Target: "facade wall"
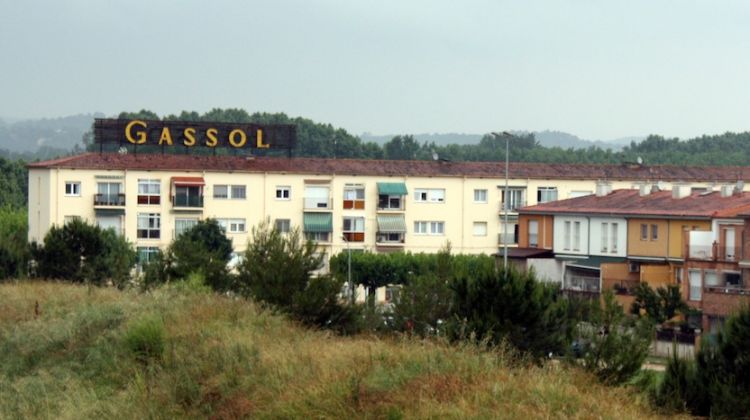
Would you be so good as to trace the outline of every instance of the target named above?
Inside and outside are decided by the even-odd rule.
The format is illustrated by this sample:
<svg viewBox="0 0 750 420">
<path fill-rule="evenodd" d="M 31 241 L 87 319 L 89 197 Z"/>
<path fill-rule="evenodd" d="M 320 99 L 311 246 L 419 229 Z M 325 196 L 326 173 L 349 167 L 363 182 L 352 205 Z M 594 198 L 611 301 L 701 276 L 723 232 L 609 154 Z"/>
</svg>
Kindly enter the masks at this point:
<svg viewBox="0 0 750 420">
<path fill-rule="evenodd" d="M 554 219 L 553 249 L 556 254 L 585 255 L 589 255 L 589 225 L 587 217 L 564 216 L 555 216 Z M 579 227 L 576 233 L 577 226 Z"/>
<path fill-rule="evenodd" d="M 668 257 L 669 239 L 668 228 L 669 224 L 667 220 L 661 219 L 652 219 L 630 218 L 628 223 L 627 247 L 629 256 L 639 256 L 664 258 Z M 642 225 L 646 225 L 646 237 L 642 238 Z M 652 226 L 656 226 L 656 237 L 652 237 Z"/>
<path fill-rule="evenodd" d="M 613 218 L 591 217 L 589 221 L 590 229 L 590 255 L 618 257 L 625 257 L 627 250 L 627 220 L 624 218 Z M 616 234 L 612 234 L 613 226 L 616 226 Z M 606 233 L 602 230 L 606 227 Z"/>
<path fill-rule="evenodd" d="M 711 231 L 711 221 L 703 220 L 670 220 L 668 228 L 669 230 L 669 252 L 668 254 L 669 258 L 681 258 L 684 256 L 685 236 L 684 232 L 692 230 L 697 231 Z"/>
<path fill-rule="evenodd" d="M 529 222 L 533 221 L 537 223 L 538 231 L 537 246 L 534 248 L 551 249 L 553 248 L 554 223 L 553 225 L 554 218 L 550 215 L 531 215 L 524 214 L 520 215 L 518 224 L 519 228 L 519 239 L 518 246 L 521 248 L 527 248 L 531 247 L 529 240 Z"/>
<path fill-rule="evenodd" d="M 537 279 L 544 282 L 555 283 L 562 283 L 564 270 L 564 266 L 562 262 L 552 258 L 529 258 L 527 261 L 527 267 L 534 270 Z"/>
</svg>

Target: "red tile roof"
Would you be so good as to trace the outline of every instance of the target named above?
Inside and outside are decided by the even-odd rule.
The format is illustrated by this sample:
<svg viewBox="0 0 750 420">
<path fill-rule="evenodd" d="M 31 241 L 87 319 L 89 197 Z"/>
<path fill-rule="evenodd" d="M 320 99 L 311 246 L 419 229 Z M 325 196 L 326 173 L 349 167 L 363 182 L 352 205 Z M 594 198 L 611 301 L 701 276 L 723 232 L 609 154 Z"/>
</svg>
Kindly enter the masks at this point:
<svg viewBox="0 0 750 420">
<path fill-rule="evenodd" d="M 317 174 L 340 174 L 386 176 L 461 176 L 495 178 L 504 178 L 504 162 L 456 162 L 342 159 L 265 157 L 208 156 L 164 154 L 147 154 L 88 153 L 74 156 L 28 164 L 28 168 L 58 168 L 130 170 L 236 172 L 259 172 Z M 517 179 L 572 179 L 706 182 L 734 182 L 740 179 L 750 181 L 750 167 L 693 167 L 664 165 L 652 166 L 626 165 L 566 164 L 547 164 L 511 162 L 509 166 L 509 177 Z"/>
<path fill-rule="evenodd" d="M 654 216 L 659 217 L 711 218 L 724 217 L 736 217 L 750 210 L 750 192 L 744 192 L 727 197 L 721 197 L 721 193 L 717 191 L 709 193 L 694 192 L 690 196 L 679 199 L 673 198 L 672 191 L 658 191 L 641 197 L 638 189 L 620 189 L 601 197 L 593 195 L 551 202 L 525 207 L 517 211 L 523 214 L 583 214 L 640 217 Z"/>
</svg>

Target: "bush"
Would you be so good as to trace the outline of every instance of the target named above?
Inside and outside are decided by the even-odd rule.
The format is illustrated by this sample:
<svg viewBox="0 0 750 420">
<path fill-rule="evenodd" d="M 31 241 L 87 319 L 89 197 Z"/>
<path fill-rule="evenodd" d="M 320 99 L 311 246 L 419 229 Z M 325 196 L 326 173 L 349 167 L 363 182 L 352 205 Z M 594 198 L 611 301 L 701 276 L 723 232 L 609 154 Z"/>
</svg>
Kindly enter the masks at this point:
<svg viewBox="0 0 750 420">
<path fill-rule="evenodd" d="M 521 273 L 510 267 L 500 270 L 486 269 L 472 278 L 461 277 L 452 283 L 451 288 L 454 293 L 453 319 L 449 334 L 454 338 L 467 338 L 473 333 L 477 340 L 483 340 L 496 345 L 505 340 L 516 348 L 537 358 L 545 357 L 551 353 L 562 353 L 570 341 L 572 330 L 572 323 L 567 317 L 567 301 L 562 299 L 557 288 L 537 281 L 531 272 Z"/>
<path fill-rule="evenodd" d="M 451 315 L 453 293 L 449 287 L 447 280 L 434 275 L 428 274 L 413 278 L 399 290 L 393 305 L 393 327 L 397 330 L 412 333 L 423 336 L 438 334 L 443 326 L 441 324 L 447 321 Z"/>
<path fill-rule="evenodd" d="M 622 306 L 617 303 L 611 291 L 607 291 L 604 295 L 604 307 L 596 306 L 590 322 L 579 325 L 579 336 L 582 341 L 587 344 L 583 357 L 583 366 L 588 370 L 594 373 L 603 382 L 609 384 L 619 384 L 626 381 L 639 371 L 647 355 L 653 336 L 653 326 L 648 320 L 637 318 L 628 318 L 623 311 Z"/>
<path fill-rule="evenodd" d="M 30 258 L 29 249 L 27 245 L 28 223 L 27 214 L 25 210 L 15 210 L 9 207 L 0 208 L 0 280 L 10 277 L 20 277 L 26 275 L 27 264 Z"/>
<path fill-rule="evenodd" d="M 148 365 L 154 362 L 160 362 L 164 353 L 165 345 L 165 335 L 164 324 L 160 318 L 153 316 L 148 316 L 135 321 L 127 330 L 124 337 L 124 342 L 125 346 L 136 359 L 144 365 Z"/>
<path fill-rule="evenodd" d="M 661 324 L 673 318 L 679 313 L 686 314 L 689 308 L 682 298 L 679 286 L 675 285 L 668 285 L 666 287 L 658 287 L 655 291 L 646 283 L 640 283 L 635 292 L 635 299 L 630 309 L 632 314 L 640 314 L 642 310 L 647 317 L 657 324 Z"/>
<path fill-rule="evenodd" d="M 243 259 L 239 265 L 235 290 L 245 296 L 249 296 L 272 305 L 290 314 L 306 324 L 346 331 L 351 331 L 355 310 L 342 302 L 339 295 L 342 289 L 342 282 L 327 276 L 316 278 L 312 277 L 313 272 L 322 266 L 322 256 L 318 254 L 316 246 L 313 242 L 304 240 L 298 228 L 284 234 L 271 227 L 267 220 L 252 229 L 252 235 Z"/>
<path fill-rule="evenodd" d="M 38 275 L 42 277 L 68 280 L 100 285 L 110 281 L 119 286 L 123 286 L 129 277 L 131 269 L 135 262 L 136 254 L 131 244 L 123 237 L 110 230 L 103 230 L 97 226 L 89 224 L 78 218 L 60 227 L 54 226 L 50 229 L 45 237 L 43 247 L 32 243 L 32 255 L 36 264 Z"/>
</svg>

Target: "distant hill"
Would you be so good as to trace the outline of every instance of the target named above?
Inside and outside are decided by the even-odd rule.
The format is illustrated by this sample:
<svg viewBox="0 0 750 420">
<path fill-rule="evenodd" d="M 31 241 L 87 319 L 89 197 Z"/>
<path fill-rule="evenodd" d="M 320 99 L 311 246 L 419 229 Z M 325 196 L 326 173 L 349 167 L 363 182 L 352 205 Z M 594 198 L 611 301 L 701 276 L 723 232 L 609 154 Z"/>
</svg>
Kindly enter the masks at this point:
<svg viewBox="0 0 750 420">
<path fill-rule="evenodd" d="M 11 122 L 7 119 L 0 119 L 0 148 L 12 153 L 34 153 L 41 149 L 58 149 L 62 151 L 68 151 L 81 144 L 83 133 L 90 129 L 95 117 L 103 117 L 103 114 L 97 113 L 93 114 L 85 114 L 56 118 L 30 119 Z"/>
<path fill-rule="evenodd" d="M 564 132 L 544 130 L 546 131 L 532 132 L 541 146 L 580 149 L 584 149 L 595 146 L 604 149 L 610 149 L 614 151 L 620 151 L 626 146 L 630 145 L 631 141 L 639 142 L 646 138 L 637 136 L 621 138 L 610 140 L 586 140 L 572 134 Z M 412 135 L 421 143 L 425 142 L 429 143 L 433 142 L 439 146 L 443 146 L 451 144 L 465 145 L 466 144 L 479 144 L 483 134 L 453 133 L 423 133 Z M 391 140 L 395 135 L 375 135 L 368 133 L 364 133 L 360 136 L 363 141 L 369 141 L 377 143 L 381 145 Z M 524 134 L 530 133 L 525 131 L 519 131 L 513 133 Z"/>
</svg>

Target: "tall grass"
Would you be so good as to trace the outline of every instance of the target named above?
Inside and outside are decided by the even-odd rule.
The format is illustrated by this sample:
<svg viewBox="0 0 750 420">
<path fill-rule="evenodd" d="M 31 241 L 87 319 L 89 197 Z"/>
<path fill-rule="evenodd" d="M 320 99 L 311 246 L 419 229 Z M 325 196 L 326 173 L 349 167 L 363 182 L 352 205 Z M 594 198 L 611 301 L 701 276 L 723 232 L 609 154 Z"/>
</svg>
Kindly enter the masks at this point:
<svg viewBox="0 0 750 420">
<path fill-rule="evenodd" d="M 249 302 L 208 294 L 165 288 L 146 294 L 60 284 L 35 282 L 0 285 L 0 418 L 301 418 L 472 418 L 649 418 L 655 416 L 631 389 L 599 386 L 593 377 L 580 371 L 551 364 L 542 367 L 517 361 L 509 351 L 485 351 L 471 345 L 457 346 L 406 338 L 386 339 L 362 336 L 344 338 L 298 326 Z M 162 345 L 158 362 L 145 369 L 139 352 L 144 342 Z M 34 309 L 39 302 L 39 315 Z"/>
</svg>

